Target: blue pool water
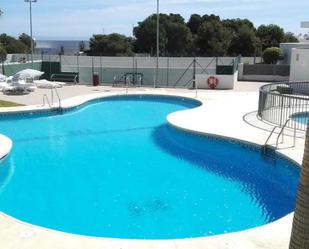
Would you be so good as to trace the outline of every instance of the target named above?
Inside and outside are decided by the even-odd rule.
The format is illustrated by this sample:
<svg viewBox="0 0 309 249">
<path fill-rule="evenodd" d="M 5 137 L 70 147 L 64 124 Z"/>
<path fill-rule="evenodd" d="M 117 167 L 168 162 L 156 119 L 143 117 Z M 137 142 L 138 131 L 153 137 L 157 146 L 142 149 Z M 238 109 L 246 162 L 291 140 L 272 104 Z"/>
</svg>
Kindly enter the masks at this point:
<svg viewBox="0 0 309 249">
<path fill-rule="evenodd" d="M 60 115 L 38 115 L 1 118 L 0 125 L 0 132 L 12 138 L 14 145 L 11 155 L 0 165 L 0 211 L 27 222 L 44 227 L 77 234 L 105 237 L 144 239 L 164 239 L 198 237 L 237 231 L 262 225 L 275 220 L 293 211 L 299 168 L 281 157 L 275 163 L 263 160 L 258 149 L 222 139 L 201 136 L 188 133 L 169 127 L 166 123 L 166 117 L 169 113 L 195 107 L 198 103 L 182 99 L 144 96 L 142 97 L 118 97 L 106 99 Z"/>
<path fill-rule="evenodd" d="M 306 125 L 308 122 L 308 116 L 309 114 L 307 113 L 300 113 L 292 115 L 292 119 L 295 120 L 300 123 L 304 125 Z"/>
</svg>

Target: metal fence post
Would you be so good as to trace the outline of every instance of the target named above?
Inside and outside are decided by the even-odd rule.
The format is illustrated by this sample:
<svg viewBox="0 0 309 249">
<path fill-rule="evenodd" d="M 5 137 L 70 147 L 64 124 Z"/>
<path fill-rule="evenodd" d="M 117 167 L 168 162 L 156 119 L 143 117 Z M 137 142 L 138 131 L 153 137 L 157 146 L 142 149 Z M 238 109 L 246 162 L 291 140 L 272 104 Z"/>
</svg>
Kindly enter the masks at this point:
<svg viewBox="0 0 309 249">
<path fill-rule="evenodd" d="M 103 78 L 102 65 L 102 57 L 100 54 L 100 75 L 101 83 L 103 83 Z"/>
<path fill-rule="evenodd" d="M 51 65 L 51 57 L 49 54 L 49 80 L 51 77 L 52 70 Z"/>
<path fill-rule="evenodd" d="M 169 57 L 167 57 L 167 88 L 169 85 Z"/>
<path fill-rule="evenodd" d="M 77 54 L 77 67 L 78 77 L 80 77 L 80 73 L 79 60 L 79 54 Z"/>
<path fill-rule="evenodd" d="M 92 72 L 91 79 L 90 79 L 93 84 L 93 80 L 94 68 L 94 58 L 92 55 Z"/>
<path fill-rule="evenodd" d="M 193 61 L 193 79 L 192 77 L 193 81 L 193 88 L 196 88 L 196 81 L 195 83 L 196 79 L 196 58 L 194 58 Z"/>
</svg>

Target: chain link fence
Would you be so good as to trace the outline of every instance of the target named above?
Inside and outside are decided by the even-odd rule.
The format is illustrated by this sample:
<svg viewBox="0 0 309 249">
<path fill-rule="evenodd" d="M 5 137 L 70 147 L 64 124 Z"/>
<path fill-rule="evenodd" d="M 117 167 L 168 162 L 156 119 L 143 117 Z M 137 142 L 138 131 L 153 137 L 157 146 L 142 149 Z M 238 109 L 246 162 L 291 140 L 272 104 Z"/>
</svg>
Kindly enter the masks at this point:
<svg viewBox="0 0 309 249">
<path fill-rule="evenodd" d="M 52 73 L 70 72 L 79 74 L 79 82 L 83 84 L 93 84 L 94 75 L 99 78 L 99 83 L 106 85 L 119 85 L 129 83 L 137 85 L 164 87 L 192 87 L 193 74 L 216 74 L 217 66 L 231 66 L 235 65 L 235 58 L 233 57 L 161 57 L 159 58 L 158 75 L 158 80 L 156 80 L 156 57 L 112 57 L 88 56 L 78 55 L 74 56 L 60 55 L 41 55 L 35 54 L 34 59 L 36 63 L 42 62 L 41 69 L 46 72 L 45 78 L 49 79 Z M 7 75 L 12 75 L 16 70 L 15 63 L 29 66 L 30 55 L 24 54 L 14 54 L 8 56 L 8 60 L 3 67 Z M 260 58 L 244 57 L 240 61 L 252 64 L 260 60 Z M 57 69 L 56 63 L 60 64 L 60 69 Z M 35 68 L 38 69 L 39 65 Z"/>
</svg>

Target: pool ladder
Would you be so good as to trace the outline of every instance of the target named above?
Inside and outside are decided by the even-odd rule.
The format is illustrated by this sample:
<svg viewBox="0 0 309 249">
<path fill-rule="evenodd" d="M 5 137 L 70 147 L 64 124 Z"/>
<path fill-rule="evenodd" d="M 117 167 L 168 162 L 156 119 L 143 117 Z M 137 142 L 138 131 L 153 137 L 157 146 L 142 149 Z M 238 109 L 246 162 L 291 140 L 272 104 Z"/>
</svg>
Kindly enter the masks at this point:
<svg viewBox="0 0 309 249">
<path fill-rule="evenodd" d="M 284 130 L 289 122 L 292 120 L 288 119 L 284 124 L 283 126 L 277 126 L 273 127 L 273 128 L 266 140 L 263 146 L 262 147 L 262 154 L 265 155 L 269 154 L 270 151 L 272 151 L 272 149 L 270 145 L 268 145 L 268 143 L 270 139 L 274 133 L 277 129 L 277 128 L 281 128 L 276 138 L 276 144 L 275 149 L 278 149 L 279 141 L 281 135 L 282 138 L 281 143 L 284 143 Z M 293 147 L 295 147 L 296 143 L 296 125 L 294 125 L 293 140 Z"/>
<path fill-rule="evenodd" d="M 56 88 L 51 88 L 51 102 L 49 99 L 46 93 L 45 95 L 44 93 L 43 98 L 43 105 L 44 107 L 47 103 L 50 109 L 53 109 L 54 101 L 54 96 L 56 95 L 58 100 L 59 106 L 55 109 L 62 110 L 61 100 L 58 92 Z"/>
</svg>

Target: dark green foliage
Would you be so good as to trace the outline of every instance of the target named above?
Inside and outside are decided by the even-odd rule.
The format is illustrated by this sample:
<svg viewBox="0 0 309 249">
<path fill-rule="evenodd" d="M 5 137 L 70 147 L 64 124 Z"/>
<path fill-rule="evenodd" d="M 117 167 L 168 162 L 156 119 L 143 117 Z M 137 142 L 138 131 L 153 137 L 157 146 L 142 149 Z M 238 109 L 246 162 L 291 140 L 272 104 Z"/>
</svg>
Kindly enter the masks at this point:
<svg viewBox="0 0 309 249">
<path fill-rule="evenodd" d="M 108 35 L 93 35 L 93 36 L 90 40 L 90 54 L 93 55 L 118 56 L 116 55 L 131 55 L 132 53 L 132 40 L 129 38 L 123 35 L 115 33 Z"/>
<path fill-rule="evenodd" d="M 264 63 L 269 64 L 275 64 L 279 61 L 277 60 L 282 60 L 284 57 L 283 51 L 280 48 L 276 47 L 272 47 L 265 49 L 265 51 L 263 53 L 263 57 Z"/>
<path fill-rule="evenodd" d="M 148 53 L 154 55 L 156 50 L 156 15 L 151 15 L 142 22 L 138 22 L 138 26 L 134 27 L 133 32 L 136 39 L 134 45 L 134 51 L 140 53 Z M 160 24 L 160 32 L 159 30 L 160 38 L 159 42 L 160 44 L 160 49 L 161 51 L 165 51 L 165 44 L 167 43 L 166 38 L 166 32 L 162 25 L 161 26 L 162 21 L 161 17 Z M 159 16 L 162 17 L 162 14 Z"/>
<path fill-rule="evenodd" d="M 0 42 L 8 53 L 30 53 L 31 49 L 31 47 L 30 47 L 22 41 L 18 39 L 18 40 L 13 37 L 9 36 L 5 34 L 1 34 L 0 37 Z"/>
<path fill-rule="evenodd" d="M 232 19 L 220 20 L 220 17 L 215 15 L 204 15 L 192 14 L 187 23 L 184 20 L 179 14 L 160 14 L 160 55 L 173 56 L 235 56 L 239 55 L 246 56 L 260 56 L 263 50 L 269 47 L 278 46 L 282 42 L 298 42 L 292 33 L 284 33 L 283 29 L 276 25 L 261 25 L 257 31 L 252 22 L 247 19 Z M 156 15 L 151 15 L 143 21 L 138 23 L 133 32 L 136 39 L 134 42 L 134 52 L 151 54 L 155 56 L 156 50 Z"/>
<path fill-rule="evenodd" d="M 294 33 L 289 32 L 285 33 L 285 34 L 283 38 L 283 41 L 281 42 L 289 43 L 289 42 L 293 43 L 296 42 L 296 43 L 300 41 L 294 36 L 296 35 L 292 34 Z"/>
<path fill-rule="evenodd" d="M 197 53 L 202 56 L 223 56 L 227 55 L 228 49 L 230 45 L 232 36 L 231 32 L 226 28 L 224 27 L 222 23 L 214 19 L 210 19 L 209 21 L 204 21 L 198 30 L 197 37 L 196 41 Z"/>
<path fill-rule="evenodd" d="M 228 54 L 234 56 L 242 55 L 243 56 L 254 56 L 259 50 L 258 43 L 259 45 L 259 39 L 256 37 L 254 29 L 253 29 L 246 25 L 242 25 L 237 28 L 237 31 L 233 33 L 231 42 L 230 46 L 228 50 Z"/>
<path fill-rule="evenodd" d="M 262 45 L 262 48 L 263 52 L 266 48 L 273 47 L 279 47 L 281 41 L 282 42 L 284 38 L 284 30 L 278 26 L 276 25 L 270 24 L 272 25 L 262 25 L 258 27 L 257 32 L 257 36 L 260 40 Z"/>
<path fill-rule="evenodd" d="M 199 28 L 203 22 L 203 20 L 201 16 L 197 14 L 192 14 L 187 24 L 188 28 L 190 29 L 192 34 L 195 35 L 197 34 Z"/>
<path fill-rule="evenodd" d="M 28 35 L 24 33 L 22 33 L 19 37 L 19 41 L 21 41 L 23 43 L 31 50 L 31 37 Z M 33 45 L 35 49 L 35 45 L 36 45 L 34 40 L 33 41 Z"/>
<path fill-rule="evenodd" d="M 159 39 L 160 49 L 161 55 L 179 56 L 183 56 L 187 55 L 192 46 L 192 35 L 183 18 L 178 14 L 172 14 L 168 15 L 164 14 L 160 14 L 160 22 Z M 156 51 L 156 25 L 157 15 L 152 15 L 144 20 L 143 22 L 139 22 L 138 26 L 134 27 L 133 32 L 136 38 L 134 46 L 134 52 L 147 53 L 154 55 Z"/>
<path fill-rule="evenodd" d="M 6 60 L 7 52 L 2 44 L 0 42 L 0 63 Z"/>
</svg>

